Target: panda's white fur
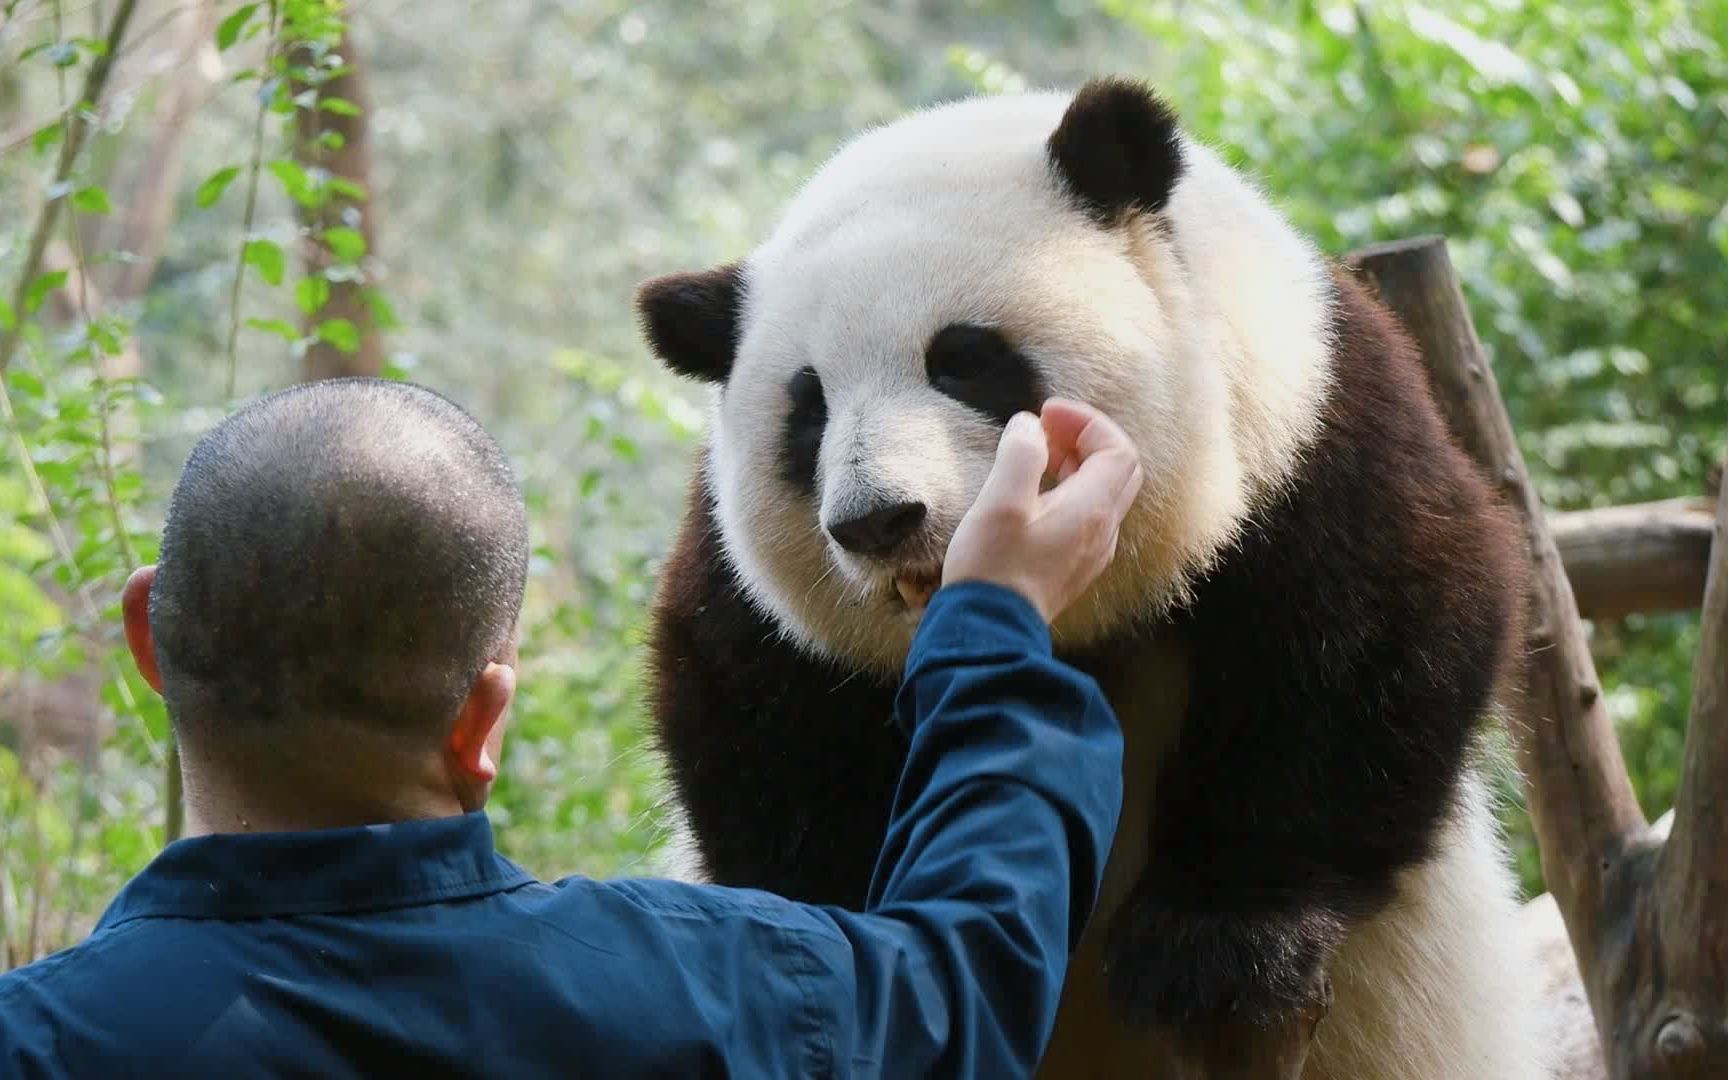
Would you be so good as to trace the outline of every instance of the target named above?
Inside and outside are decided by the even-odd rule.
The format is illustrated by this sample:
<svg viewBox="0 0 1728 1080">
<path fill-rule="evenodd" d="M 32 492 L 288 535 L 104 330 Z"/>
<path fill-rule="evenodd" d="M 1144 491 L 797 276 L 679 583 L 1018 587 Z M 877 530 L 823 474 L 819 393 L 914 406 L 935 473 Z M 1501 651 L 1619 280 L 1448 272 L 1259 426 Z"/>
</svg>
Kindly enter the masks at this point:
<svg viewBox="0 0 1728 1080">
<path fill-rule="evenodd" d="M 1002 327 L 1046 374 L 1052 394 L 1110 404 L 1112 416 L 1140 439 L 1145 468 L 1144 494 L 1123 526 L 1118 556 L 1097 587 L 1056 625 L 1058 640 L 1079 645 L 1181 598 L 1188 583 L 1231 538 L 1255 497 L 1287 475 L 1312 433 L 1327 374 L 1325 271 L 1309 244 L 1284 223 L 1255 189 L 1198 143 L 1185 142 L 1186 169 L 1168 208 L 1169 236 L 1148 225 L 1119 233 L 1100 231 L 1063 194 L 1044 147 L 1071 97 L 1044 94 L 973 99 L 932 109 L 864 135 L 841 150 L 792 201 L 778 228 L 745 262 L 742 335 L 728 389 L 715 405 L 709 463 L 724 540 L 754 597 L 807 647 L 890 671 L 900 667 L 914 627 L 892 585 L 896 568 L 868 562 L 839 549 L 820 528 L 854 503 L 891 490 L 927 504 L 932 564 L 989 470 L 999 429 L 930 387 L 924 373 L 924 344 L 945 324 L 963 320 Z M 805 365 L 815 366 L 829 401 L 829 427 L 821 455 L 822 516 L 789 502 L 771 471 L 754 465 L 777 458 L 788 378 Z"/>
<path fill-rule="evenodd" d="M 714 406 L 706 471 L 725 548 L 752 598 L 801 646 L 855 665 L 898 671 L 916 625 L 892 587 L 896 573 L 930 569 L 990 468 L 999 428 L 931 388 L 924 372 L 924 344 L 943 326 L 960 320 L 1001 327 L 1047 376 L 1050 393 L 1103 404 L 1137 441 L 1145 461 L 1144 492 L 1123 526 L 1117 559 L 1085 600 L 1056 624 L 1058 642 L 1085 643 L 1185 599 L 1194 580 L 1231 541 L 1256 503 L 1288 477 L 1312 441 L 1329 382 L 1328 271 L 1319 256 L 1250 183 L 1207 148 L 1183 136 L 1184 169 L 1163 213 L 1120 230 L 1100 230 L 1064 192 L 1045 145 L 1073 96 L 1053 93 L 978 98 L 927 110 L 861 136 L 840 150 L 794 199 L 773 233 L 742 265 L 741 335 L 730 375 Z M 1348 936 L 1329 966 L 1337 998 L 1303 1074 L 1311 1080 L 1523 1080 L 1547 1073 L 1528 950 L 1518 935 L 1514 891 L 1485 787 L 1473 777 L 1464 787 L 1436 858 L 1404 873 L 1395 903 Z M 820 509 L 793 499 L 765 463 L 778 460 L 789 378 L 807 365 L 819 373 L 830 413 L 819 461 Z M 924 501 L 930 516 L 913 565 L 861 559 L 839 548 L 823 525 L 885 495 Z M 1119 845 L 1109 877 L 1131 881 L 1139 858 Z M 697 877 L 689 845 L 679 866 Z"/>
<path fill-rule="evenodd" d="M 1540 1002 L 1535 952 L 1521 930 L 1522 920 L 1489 791 L 1480 777 L 1471 776 L 1435 860 L 1407 871 L 1396 904 L 1355 930 L 1336 951 L 1329 968 L 1335 995 L 1331 1014 L 1319 1030 L 1303 1080 L 1471 1080 L 1547 1078 L 1552 1072 L 1554 1037 Z"/>
</svg>

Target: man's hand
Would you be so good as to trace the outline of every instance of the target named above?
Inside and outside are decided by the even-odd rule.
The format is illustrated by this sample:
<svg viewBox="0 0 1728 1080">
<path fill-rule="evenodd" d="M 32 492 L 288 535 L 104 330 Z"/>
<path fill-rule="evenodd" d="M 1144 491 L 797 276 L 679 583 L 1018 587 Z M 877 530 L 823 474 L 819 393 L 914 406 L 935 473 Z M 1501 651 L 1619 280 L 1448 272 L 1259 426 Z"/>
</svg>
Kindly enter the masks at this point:
<svg viewBox="0 0 1728 1080">
<path fill-rule="evenodd" d="M 1119 526 L 1140 488 L 1142 475 L 1138 451 L 1120 428 L 1096 409 L 1076 402 L 1054 399 L 1045 404 L 1040 418 L 1024 412 L 1013 417 L 1002 434 L 993 471 L 954 534 L 945 559 L 943 585 L 972 580 L 1001 584 L 1024 595 L 1049 623 L 1085 591 L 1114 557 Z M 1040 490 L 1046 475 L 1055 477 L 1056 485 L 1046 493 Z"/>
</svg>

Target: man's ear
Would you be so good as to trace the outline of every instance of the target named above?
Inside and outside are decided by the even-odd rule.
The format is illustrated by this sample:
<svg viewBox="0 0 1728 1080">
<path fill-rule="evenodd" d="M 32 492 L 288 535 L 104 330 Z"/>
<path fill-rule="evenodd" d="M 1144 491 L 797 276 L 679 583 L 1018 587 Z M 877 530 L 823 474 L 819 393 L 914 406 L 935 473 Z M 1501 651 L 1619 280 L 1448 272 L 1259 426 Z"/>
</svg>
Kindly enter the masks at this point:
<svg viewBox="0 0 1728 1080">
<path fill-rule="evenodd" d="M 730 373 L 738 342 L 743 285 L 741 268 L 735 263 L 709 270 L 671 274 L 646 281 L 637 289 L 635 303 L 643 333 L 655 354 L 671 371 L 710 383 L 724 383 Z"/>
<path fill-rule="evenodd" d="M 154 691 L 161 694 L 162 686 L 148 614 L 150 592 L 156 575 L 156 566 L 146 564 L 132 573 L 123 587 L 121 601 L 124 635 L 139 672 Z"/>
<path fill-rule="evenodd" d="M 478 785 L 491 784 L 498 776 L 498 755 L 502 740 L 503 720 L 515 693 L 516 675 L 514 667 L 490 662 L 476 680 L 459 710 L 446 746 L 454 767 L 462 780 Z"/>
</svg>

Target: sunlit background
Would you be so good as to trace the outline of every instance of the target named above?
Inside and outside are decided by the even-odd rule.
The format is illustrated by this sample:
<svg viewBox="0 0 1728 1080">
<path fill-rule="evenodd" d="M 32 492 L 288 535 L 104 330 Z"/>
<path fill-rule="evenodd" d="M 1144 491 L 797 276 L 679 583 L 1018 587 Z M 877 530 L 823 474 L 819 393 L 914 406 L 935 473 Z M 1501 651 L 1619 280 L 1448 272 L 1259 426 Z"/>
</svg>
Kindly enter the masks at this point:
<svg viewBox="0 0 1728 1080">
<path fill-rule="evenodd" d="M 541 874 L 650 872 L 660 835 L 655 762 L 642 741 L 636 636 L 684 495 L 705 399 L 655 369 L 632 322 L 631 290 L 645 276 L 736 258 L 770 227 L 777 207 L 846 134 L 953 95 L 1075 84 L 1091 74 L 1123 72 L 1152 78 L 1196 134 L 1253 174 L 1329 253 L 1417 233 L 1445 233 L 1545 502 L 1556 510 L 1699 494 L 1728 434 L 1728 2 L 1326 2 L 918 0 L 879 3 L 362 0 L 339 54 L 363 92 L 370 243 L 355 264 L 375 292 L 387 371 L 438 387 L 475 411 L 512 453 L 532 506 L 536 558 L 529 592 L 522 696 L 493 813 L 505 851 Z M 302 286 L 293 190 L 320 177 L 268 166 L 289 155 L 283 117 L 259 110 L 269 5 L 193 0 L 139 0 L 72 186 L 55 193 L 56 123 L 94 61 L 117 0 L 0 2 L 0 295 L 11 297 L 44 199 L 58 193 L 80 211 L 56 230 L 44 266 L 86 265 L 88 289 L 41 297 L 35 312 L 0 309 L 0 328 L 33 317 L 8 370 L 0 477 L 0 968 L 79 938 L 118 886 L 161 846 L 167 723 L 149 692 L 112 659 L 118 639 L 112 608 L 129 559 L 149 559 L 166 492 L 191 442 L 237 399 L 299 379 Z M 1668 807 L 1676 781 L 1697 619 L 1677 614 L 1594 626 L 1594 646 L 1640 795 L 1652 815 Z M 1529 890 L 1541 879 L 1511 784 L 1507 814 Z M 279 285 L 269 283 L 269 245 L 287 254 Z M 259 176 L 249 230 L 244 206 L 255 161 Z M 125 340 L 92 347 L 91 322 Z M 112 524 L 118 515 L 135 535 L 127 553 Z M 258 253 L 234 292 L 243 249 Z"/>
</svg>

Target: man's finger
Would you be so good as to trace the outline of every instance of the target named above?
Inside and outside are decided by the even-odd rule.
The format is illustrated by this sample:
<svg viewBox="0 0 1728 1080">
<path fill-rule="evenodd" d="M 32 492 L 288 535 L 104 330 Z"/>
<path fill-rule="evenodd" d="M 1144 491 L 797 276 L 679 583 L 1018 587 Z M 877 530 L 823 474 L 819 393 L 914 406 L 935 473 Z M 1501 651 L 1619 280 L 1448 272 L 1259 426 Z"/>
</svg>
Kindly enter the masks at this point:
<svg viewBox="0 0 1728 1080">
<path fill-rule="evenodd" d="M 1039 418 L 1050 444 L 1051 459 L 1065 463 L 1071 459 L 1077 464 L 1089 456 L 1113 446 L 1132 447 L 1132 442 L 1118 424 L 1101 411 L 1083 403 L 1066 399 L 1052 398 L 1046 402 Z"/>
<path fill-rule="evenodd" d="M 1120 520 L 1132 498 L 1124 499 L 1121 493 L 1138 477 L 1139 461 L 1131 446 L 1123 447 L 1112 446 L 1086 457 L 1068 480 L 1042 497 L 1042 515 L 1049 515 L 1098 509 L 1110 514 L 1113 523 Z"/>
<path fill-rule="evenodd" d="M 1050 398 L 1041 407 L 1039 417 L 1040 423 L 1048 440 L 1052 461 L 1064 462 L 1072 458 L 1078 465 L 1077 444 L 1080 435 L 1095 414 L 1094 410 L 1078 402 L 1059 398 Z"/>
<path fill-rule="evenodd" d="M 1143 485 L 1143 467 L 1137 459 L 1133 469 L 1117 494 L 1114 512 L 1119 521 L 1125 517 Z"/>
<path fill-rule="evenodd" d="M 1047 440 L 1036 418 L 1028 413 L 1020 413 L 1011 418 L 1000 439 L 993 468 L 980 493 L 979 500 L 1016 502 L 1036 499 L 1050 456 Z"/>
</svg>

